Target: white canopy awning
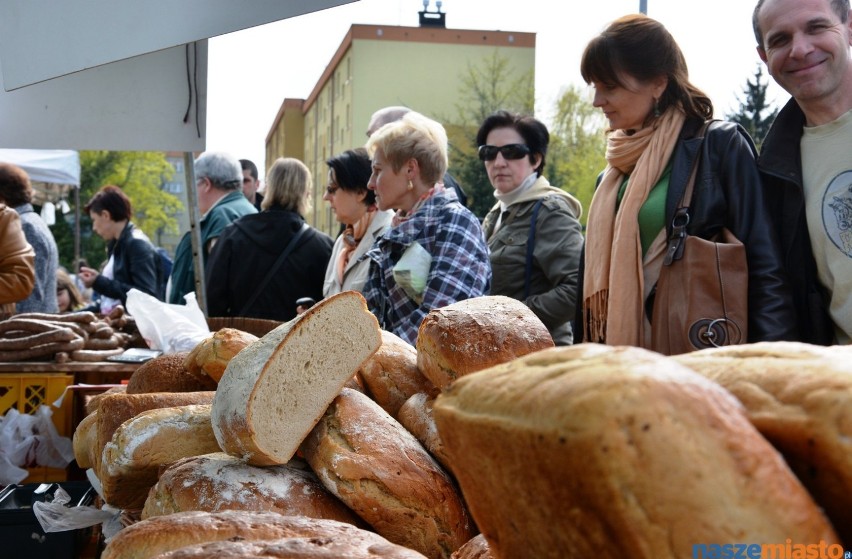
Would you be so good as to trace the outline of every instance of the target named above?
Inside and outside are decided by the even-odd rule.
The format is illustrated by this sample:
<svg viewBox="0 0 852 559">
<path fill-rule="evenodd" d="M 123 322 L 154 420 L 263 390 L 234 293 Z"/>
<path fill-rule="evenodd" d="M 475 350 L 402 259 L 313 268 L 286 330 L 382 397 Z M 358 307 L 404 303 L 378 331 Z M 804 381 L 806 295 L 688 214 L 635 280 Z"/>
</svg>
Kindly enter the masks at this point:
<svg viewBox="0 0 852 559">
<path fill-rule="evenodd" d="M 68 150 L 39 150 L 17 149 L 0 149 L 0 162 L 13 163 L 26 171 L 33 182 L 40 182 L 79 187 L 81 169 L 78 151 Z"/>
</svg>

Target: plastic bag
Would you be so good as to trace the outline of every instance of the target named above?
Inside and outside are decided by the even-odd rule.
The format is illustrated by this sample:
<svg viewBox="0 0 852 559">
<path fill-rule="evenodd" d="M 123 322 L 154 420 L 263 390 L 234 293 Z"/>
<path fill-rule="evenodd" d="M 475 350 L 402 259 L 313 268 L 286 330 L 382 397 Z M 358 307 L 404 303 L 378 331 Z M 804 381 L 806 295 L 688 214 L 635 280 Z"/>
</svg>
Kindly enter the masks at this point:
<svg viewBox="0 0 852 559">
<path fill-rule="evenodd" d="M 21 414 L 12 407 L 0 420 L 0 485 L 17 484 L 28 476 L 27 467 L 36 465 L 57 468 L 65 468 L 74 458 L 71 438 L 60 436 L 51 420 L 53 413 L 49 406 L 40 405 L 35 414 Z"/>
<path fill-rule="evenodd" d="M 40 525 L 45 533 L 73 530 L 84 528 L 113 520 L 117 513 L 88 506 L 76 506 L 72 507 L 66 506 L 70 501 L 70 495 L 59 485 L 55 491 L 51 502 L 44 502 L 38 501 L 33 504 L 33 512 Z"/>
<path fill-rule="evenodd" d="M 408 246 L 400 259 L 393 269 L 393 277 L 396 282 L 418 305 L 422 303 L 424 290 L 427 282 L 432 260 L 431 255 L 419 244 L 415 242 Z"/>
<path fill-rule="evenodd" d="M 211 334 L 203 313 L 199 307 L 194 293 L 185 294 L 186 305 L 176 305 L 163 302 L 136 289 L 131 289 L 128 293 L 126 304 L 127 310 L 135 319 L 140 333 L 150 348 L 160 350 L 164 353 L 174 353 L 191 350 Z"/>
</svg>

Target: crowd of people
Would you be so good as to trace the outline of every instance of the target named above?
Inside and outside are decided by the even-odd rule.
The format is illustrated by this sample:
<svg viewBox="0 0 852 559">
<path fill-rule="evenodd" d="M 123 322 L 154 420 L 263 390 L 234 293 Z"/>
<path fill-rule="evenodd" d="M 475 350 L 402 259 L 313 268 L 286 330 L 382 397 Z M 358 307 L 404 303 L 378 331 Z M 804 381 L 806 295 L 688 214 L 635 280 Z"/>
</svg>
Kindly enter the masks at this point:
<svg viewBox="0 0 852 559">
<path fill-rule="evenodd" d="M 131 287 L 178 305 L 203 280 L 209 316 L 243 316 L 288 321 L 313 303 L 344 290 L 360 290 L 382 327 L 415 344 L 420 321 L 430 310 L 469 298 L 491 294 L 517 298 L 542 320 L 557 345 L 586 342 L 650 347 L 655 291 L 679 204 L 690 189 L 688 235 L 709 239 L 725 228 L 744 244 L 748 268 L 748 341 L 795 340 L 821 344 L 852 342 L 852 23 L 849 0 L 758 0 L 752 20 L 759 55 L 773 79 L 791 95 L 763 142 L 760 154 L 742 125 L 715 119 L 712 100 L 689 80 L 686 61 L 678 43 L 660 22 L 643 15 L 628 15 L 613 22 L 585 46 L 579 72 L 594 89 L 594 104 L 608 120 L 606 166 L 601 170 L 583 231 L 581 202 L 547 181 L 545 169 L 550 136 L 546 125 L 532 116 L 500 110 L 484 119 L 476 135 L 477 152 L 494 191 L 494 205 L 481 222 L 468 208 L 465 190 L 448 172 L 448 137 L 442 124 L 404 106 L 378 109 L 367 126 L 367 145 L 330 156 L 323 197 L 341 226 L 335 240 L 305 222 L 312 203 L 313 177 L 301 160 L 277 158 L 261 182 L 256 164 L 217 152 L 205 152 L 194 162 L 204 278 L 196 279 L 191 237 L 188 232 L 177 245 L 172 272 L 165 278 L 155 247 L 132 223 L 131 202 L 118 187 L 104 186 L 86 206 L 95 232 L 108 242 L 106 263 L 98 269 L 82 267 L 76 273 L 82 285 L 98 294 L 100 311 L 124 302 Z M 56 245 L 32 208 L 29 180 L 14 166 L 0 164 L 0 304 L 23 310 L 70 311 L 87 305 L 71 275 L 57 266 Z"/>
</svg>

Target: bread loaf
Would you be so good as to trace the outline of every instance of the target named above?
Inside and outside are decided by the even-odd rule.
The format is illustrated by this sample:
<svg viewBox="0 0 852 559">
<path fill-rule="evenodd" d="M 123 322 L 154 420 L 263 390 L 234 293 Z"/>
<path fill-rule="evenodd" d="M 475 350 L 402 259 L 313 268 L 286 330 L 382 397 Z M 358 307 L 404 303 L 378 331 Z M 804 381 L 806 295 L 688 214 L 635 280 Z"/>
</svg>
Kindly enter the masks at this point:
<svg viewBox="0 0 852 559">
<path fill-rule="evenodd" d="M 231 359 L 243 349 L 252 343 L 258 340 L 257 336 L 243 331 L 231 328 L 222 328 L 198 344 L 186 357 L 184 364 L 189 371 L 208 376 L 218 383 Z"/>
<path fill-rule="evenodd" d="M 88 396 L 85 396 L 85 412 L 87 416 L 97 410 L 101 400 L 106 396 L 118 393 L 126 393 L 127 384 L 122 384 L 110 388 L 103 392 Z"/>
<path fill-rule="evenodd" d="M 208 391 L 216 389 L 216 382 L 204 373 L 191 372 L 183 365 L 189 353 L 183 352 L 160 355 L 144 363 L 133 372 L 128 382 L 126 392 L 130 394 L 137 394 L 163 392 L 189 392 Z"/>
<path fill-rule="evenodd" d="M 521 356 L 555 346 L 550 333 L 538 317 L 525 305 L 519 301 L 505 296 L 484 296 L 461 301 L 429 312 L 421 323 L 416 343 L 417 361 L 420 372 L 439 389 L 443 389 L 458 377 L 509 361 Z"/>
<path fill-rule="evenodd" d="M 214 392 L 207 392 L 173 393 L 130 394 L 119 393 L 106 396 L 100 401 L 97 425 L 97 443 L 93 453 L 95 473 L 101 478 L 101 466 L 103 450 L 107 443 L 111 441 L 116 430 L 126 421 L 145 411 L 155 409 L 189 405 L 212 404 Z"/>
<path fill-rule="evenodd" d="M 346 291 L 325 299 L 291 321 L 276 328 L 232 359 L 219 383 L 213 405 L 213 428 L 222 450 L 255 465 L 285 464 L 293 457 L 299 445 L 343 386 L 378 348 L 381 342 L 377 320 L 367 309 L 363 295 L 353 291 Z"/>
<path fill-rule="evenodd" d="M 852 548 L 852 351 L 847 347 L 836 346 L 829 348 L 789 342 L 765 342 L 700 351 L 677 356 L 676 360 L 720 384 L 741 401 L 751 422 L 761 433 L 780 452 L 819 505 L 823 508 L 837 530 L 847 549 Z"/>
<path fill-rule="evenodd" d="M 380 534 L 393 542 L 416 550 L 431 558 L 446 558 L 475 534 L 463 502 L 449 477 L 411 434 L 366 395 L 345 388 L 329 407 L 326 413 L 303 444 L 302 451 L 306 459 L 326 487 L 373 527 Z"/>
<path fill-rule="evenodd" d="M 93 468 L 95 462 L 93 454 L 95 450 L 97 441 L 97 412 L 95 411 L 82 419 L 75 429 L 72 440 L 72 446 L 77 466 L 82 469 Z"/>
<path fill-rule="evenodd" d="M 452 471 L 451 467 L 433 417 L 433 408 L 435 397 L 422 393 L 413 395 L 403 404 L 398 413 L 399 421 L 430 453 L 447 471 Z"/>
<path fill-rule="evenodd" d="M 438 428 L 470 510 L 496 557 L 570 557 L 676 559 L 691 557 L 696 544 L 814 542 L 838 543 L 836 536 L 820 510 L 778 454 L 748 421 L 741 405 L 728 391 L 670 359 L 642 349 L 586 344 L 542 351 L 460 379 L 435 400 L 434 413 Z"/>
<path fill-rule="evenodd" d="M 466 543 L 451 556 L 451 559 L 493 559 L 494 557 L 491 553 L 488 543 L 482 534 L 479 534 Z"/>
<path fill-rule="evenodd" d="M 424 556 L 412 550 L 391 543 L 374 533 L 365 531 L 359 534 L 348 534 L 345 539 L 334 536 L 293 537 L 284 539 L 265 541 L 223 541 L 194 545 L 160 555 L 156 559 L 338 559 L 424 559 Z"/>
<path fill-rule="evenodd" d="M 160 467 L 185 457 L 218 452 L 219 448 L 212 431 L 210 419 L 210 404 L 156 409 L 143 412 L 124 422 L 115 432 L 112 438 L 103 449 L 100 476 L 104 500 L 114 507 L 133 510 L 142 508 L 149 491 L 157 481 Z"/>
<path fill-rule="evenodd" d="M 280 515 L 271 512 L 226 511 L 212 513 L 193 511 L 149 518 L 124 528 L 111 539 L 102 553 L 101 559 L 150 559 L 163 553 L 196 544 L 217 541 L 268 540 L 295 537 L 333 538 L 339 542 L 364 536 L 364 531 L 350 524 L 324 519 Z M 409 555 L 414 559 L 418 555 Z"/>
<path fill-rule="evenodd" d="M 366 361 L 359 371 L 368 393 L 383 409 L 396 418 L 400 408 L 407 399 L 416 393 L 438 393 L 432 383 L 423 376 L 417 365 L 417 353 L 414 347 L 398 336 L 382 329 L 382 343 L 377 352 Z"/>
<path fill-rule="evenodd" d="M 179 512 L 194 510 L 213 512 L 224 510 L 246 510 L 275 512 L 286 515 L 331 519 L 356 525 L 365 526 L 362 520 L 323 487 L 315 475 L 302 460 L 295 459 L 286 465 L 262 467 L 252 466 L 235 457 L 220 452 L 178 460 L 163 471 L 147 498 L 142 514 L 142 519 Z"/>
</svg>

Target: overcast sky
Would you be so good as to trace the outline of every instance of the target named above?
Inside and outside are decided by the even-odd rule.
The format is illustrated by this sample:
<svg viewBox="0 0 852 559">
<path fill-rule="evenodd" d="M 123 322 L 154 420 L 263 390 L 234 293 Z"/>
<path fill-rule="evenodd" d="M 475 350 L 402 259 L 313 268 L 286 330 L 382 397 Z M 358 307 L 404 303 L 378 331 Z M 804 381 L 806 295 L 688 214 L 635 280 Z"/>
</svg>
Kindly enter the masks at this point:
<svg viewBox="0 0 852 559">
<path fill-rule="evenodd" d="M 422 0 L 361 0 L 345 5 L 217 37 L 209 40 L 207 149 L 227 151 L 256 162 L 263 173 L 265 166 L 265 138 L 284 98 L 307 98 L 352 23 L 418 26 L 418 13 L 423 7 Z M 568 85 L 584 85 L 579 74 L 579 59 L 587 42 L 618 16 L 639 11 L 639 0 L 445 0 L 442 5 L 448 28 L 536 32 L 536 108 L 539 118 L 546 118 L 560 92 Z M 737 108 L 737 98 L 759 62 L 750 21 L 754 0 L 647 0 L 648 15 L 664 23 L 683 49 L 693 83 L 707 92 L 715 103 L 717 118 Z M 772 82 L 769 92 L 770 99 L 781 105 L 789 96 Z M 436 77 L 429 87 L 441 87 L 441 75 Z M 432 0 L 430 10 L 436 9 Z"/>
</svg>

